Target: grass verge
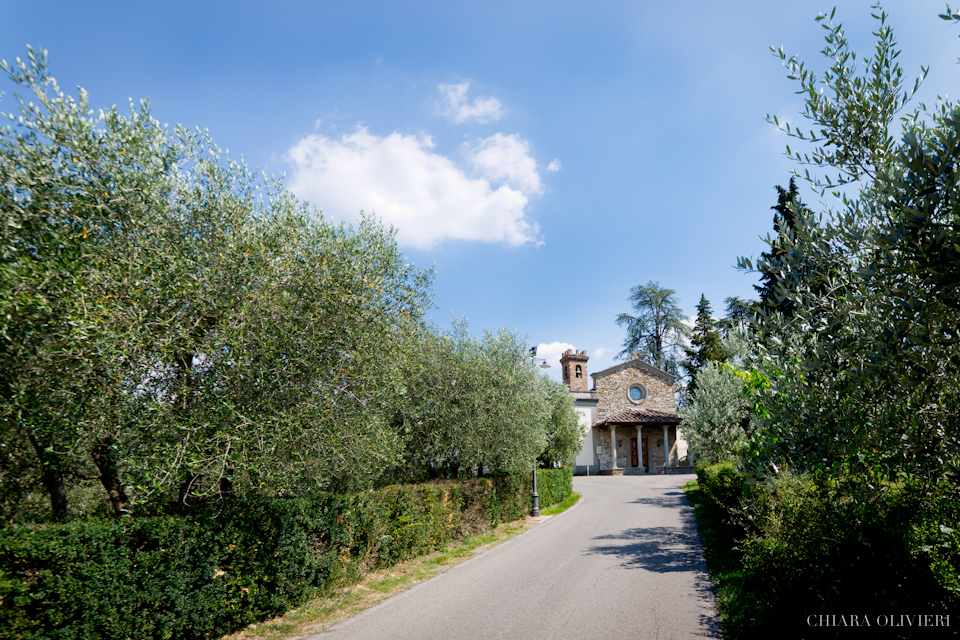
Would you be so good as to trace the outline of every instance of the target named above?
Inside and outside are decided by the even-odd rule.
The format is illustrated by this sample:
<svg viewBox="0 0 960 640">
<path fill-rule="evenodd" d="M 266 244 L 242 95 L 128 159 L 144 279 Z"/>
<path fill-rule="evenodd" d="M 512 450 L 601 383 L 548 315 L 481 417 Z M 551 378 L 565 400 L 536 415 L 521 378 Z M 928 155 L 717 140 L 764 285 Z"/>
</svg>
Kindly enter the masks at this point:
<svg viewBox="0 0 960 640">
<path fill-rule="evenodd" d="M 441 550 L 397 564 L 387 569 L 366 574 L 357 583 L 335 586 L 322 590 L 315 599 L 274 619 L 250 626 L 236 633 L 226 636 L 221 640 L 290 640 L 318 632 L 452 567 L 530 529 L 543 521 L 527 517 L 514 522 L 503 524 L 484 533 L 470 536 Z M 550 516 L 558 514 L 575 504 L 580 498 L 580 494 L 572 493 L 566 500 L 541 511 L 542 516 Z"/>
<path fill-rule="evenodd" d="M 743 532 L 728 522 L 724 511 L 704 495 L 696 480 L 683 485 L 684 490 L 689 501 L 694 508 L 699 531 L 703 541 L 704 553 L 714 586 L 717 610 L 726 637 L 730 637 L 731 623 L 749 595 L 743 591 L 742 557 L 738 549 L 738 538 Z"/>
<path fill-rule="evenodd" d="M 541 511 L 541 515 L 555 515 L 564 511 L 572 506 L 577 502 L 578 502 L 581 496 L 575 492 L 571 492 L 571 494 L 563 501 Z"/>
</svg>

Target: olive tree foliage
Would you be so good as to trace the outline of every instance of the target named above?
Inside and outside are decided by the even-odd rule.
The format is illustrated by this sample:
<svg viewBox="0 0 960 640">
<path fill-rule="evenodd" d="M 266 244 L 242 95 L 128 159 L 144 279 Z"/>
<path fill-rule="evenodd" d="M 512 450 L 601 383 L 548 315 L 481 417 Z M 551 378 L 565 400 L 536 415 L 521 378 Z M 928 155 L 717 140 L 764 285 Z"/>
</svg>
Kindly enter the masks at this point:
<svg viewBox="0 0 960 640">
<path fill-rule="evenodd" d="M 431 275 L 404 262 L 390 230 L 367 218 L 355 229 L 330 224 L 274 181 L 256 177 L 245 165 L 227 158 L 205 133 L 161 127 L 144 102 L 124 116 L 115 108 L 93 111 L 82 88 L 76 98 L 64 94 L 47 71 L 45 52 L 29 51 L 29 58 L 1 68 L 26 93 L 0 132 L 0 458 L 5 496 L 13 502 L 39 480 L 49 494 L 54 517 L 67 517 L 67 488 L 73 480 L 100 480 L 119 514 L 152 498 L 177 496 L 187 502 L 252 488 L 277 493 L 369 484 L 382 465 L 398 461 L 403 447 L 378 399 L 402 382 L 397 364 L 405 326 L 417 321 L 428 304 Z"/>
<path fill-rule="evenodd" d="M 572 402 L 571 394 L 566 386 L 545 376 L 538 376 L 538 387 L 549 412 L 546 423 L 547 441 L 546 447 L 539 459 L 542 467 L 549 467 L 553 465 L 572 466 L 585 436 L 585 428 L 580 423 Z"/>
<path fill-rule="evenodd" d="M 63 518 L 67 510 L 66 478 L 87 471 L 99 428 L 90 417 L 97 415 L 111 377 L 110 362 L 99 356 L 105 333 L 102 327 L 114 319 L 109 310 L 114 287 L 91 289 L 90 282 L 100 285 L 121 275 L 125 264 L 113 260 L 98 248 L 106 242 L 116 242 L 128 226 L 131 207 L 158 208 L 157 194 L 167 187 L 163 166 L 174 162 L 172 153 L 138 114 L 126 121 L 113 111 L 91 115 L 83 91 L 77 100 L 64 96 L 46 74 L 44 57 L 31 51 L 29 62 L 3 68 L 12 79 L 35 93 L 38 104 L 20 102 L 20 111 L 0 133 L 0 192 L 3 220 L 3 250 L 0 265 L 2 299 L 0 356 L 5 478 L 21 470 L 37 474 L 50 496 L 54 517 Z M 115 144 L 103 144 L 103 139 L 112 136 Z M 133 140 L 140 141 L 138 146 L 124 144 Z M 121 146 L 131 147 L 120 156 Z M 98 131 L 92 122 L 103 123 Z"/>
<path fill-rule="evenodd" d="M 696 461 L 711 463 L 739 456 L 744 453 L 746 442 L 745 427 L 750 418 L 752 406 L 749 399 L 744 393 L 744 384 L 729 365 L 721 362 L 710 361 L 698 373 L 698 391 L 688 406 L 680 410 L 683 434 Z"/>
<path fill-rule="evenodd" d="M 930 484 L 949 479 L 956 484 L 960 454 L 960 224 L 958 168 L 960 161 L 960 107 L 947 101 L 902 114 L 921 79 L 905 90 L 904 73 L 895 60 L 899 52 L 885 13 L 876 6 L 877 42 L 874 53 L 859 66 L 840 25 L 821 15 L 826 31 L 828 69 L 820 79 L 801 62 L 776 50 L 805 99 L 804 115 L 813 125 L 809 131 L 783 126 L 785 132 L 810 148 L 806 151 L 786 150 L 797 162 L 826 170 L 825 176 L 802 173 L 821 194 L 846 184 L 846 195 L 835 193 L 839 206 L 819 216 L 792 203 L 795 227 L 779 237 L 777 263 L 759 267 L 793 275 L 778 284 L 777 296 L 790 304 L 791 314 L 761 307 L 754 318 L 764 338 L 759 345 L 758 364 L 769 385 L 756 387 L 763 400 L 751 438 L 754 459 L 811 470 L 869 485 L 873 480 L 909 477 Z M 859 185 L 859 196 L 848 195 Z"/>
<path fill-rule="evenodd" d="M 487 472 L 528 472 L 538 458 L 545 462 L 570 462 L 575 454 L 582 435 L 569 393 L 562 385 L 540 374 L 527 354 L 527 344 L 512 331 L 484 332 L 482 338 L 470 335 L 466 320 L 458 320 L 448 332 L 429 325 L 422 325 L 419 335 L 408 343 L 403 367 L 404 377 L 394 417 L 406 441 L 402 468 L 394 473 L 402 477 L 466 477 Z"/>
<path fill-rule="evenodd" d="M 424 280 L 401 260 L 391 234 L 369 220 L 352 229 L 315 222 L 302 212 L 286 208 L 282 201 L 273 201 L 269 223 L 254 237 L 259 253 L 248 291 L 239 291 L 208 329 L 167 350 L 149 350 L 140 369 L 170 373 L 144 390 L 142 374 L 130 379 L 142 381 L 127 396 L 136 417 L 138 451 L 148 452 L 150 485 L 155 486 L 170 473 L 169 460 L 179 460 L 180 481 L 200 484 L 201 492 L 215 492 L 238 485 L 278 493 L 298 493 L 311 489 L 347 490 L 371 485 L 383 467 L 398 461 L 402 447 L 381 401 L 400 382 L 396 362 L 404 337 L 398 318 L 418 316 L 426 295 Z M 172 434 L 167 441 L 149 435 L 157 431 Z M 178 426 L 176 432 L 163 429 L 168 423 Z"/>
</svg>

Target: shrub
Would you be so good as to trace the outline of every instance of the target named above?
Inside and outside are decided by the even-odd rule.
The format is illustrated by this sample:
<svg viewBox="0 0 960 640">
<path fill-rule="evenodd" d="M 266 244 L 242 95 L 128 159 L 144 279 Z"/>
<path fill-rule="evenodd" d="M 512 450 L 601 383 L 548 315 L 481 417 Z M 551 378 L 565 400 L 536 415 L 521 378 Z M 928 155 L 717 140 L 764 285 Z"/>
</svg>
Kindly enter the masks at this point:
<svg viewBox="0 0 960 640">
<path fill-rule="evenodd" d="M 893 488 L 870 502 L 860 502 L 828 490 L 820 490 L 799 481 L 779 486 L 776 494 L 778 502 L 762 533 L 748 538 L 744 543 L 745 577 L 768 595 L 770 606 L 760 620 L 785 620 L 800 626 L 808 615 L 829 611 L 843 611 L 875 617 L 879 614 L 946 614 L 960 603 L 939 585 L 928 560 L 915 545 L 918 507 L 916 497 L 908 490 Z"/>
<path fill-rule="evenodd" d="M 573 466 L 556 469 L 542 469 L 537 471 L 537 481 L 540 507 L 545 507 L 560 503 L 568 497 L 572 491 Z"/>
<path fill-rule="evenodd" d="M 721 507 L 731 513 L 737 512 L 741 509 L 744 497 L 745 481 L 744 475 L 738 470 L 734 461 L 728 460 L 722 462 L 706 465 L 698 465 L 696 469 L 699 486 L 707 497 Z"/>
<path fill-rule="evenodd" d="M 0 598 L 3 604 L 0 625 L 15 638 L 207 638 L 283 611 L 287 606 L 301 602 L 329 572 L 329 563 L 318 557 L 308 534 L 317 530 L 309 517 L 321 506 L 302 499 L 293 501 L 238 501 L 218 516 L 210 509 L 191 518 L 168 516 L 120 521 L 79 522 L 29 529 L 14 527 L 0 531 Z"/>
<path fill-rule="evenodd" d="M 315 589 L 374 567 L 380 567 L 433 550 L 449 541 L 500 522 L 517 519 L 530 510 L 530 476 L 502 476 L 489 479 L 397 486 L 346 496 L 328 494 L 286 499 L 245 497 L 193 510 L 187 514 L 38 526 L 18 525 L 0 530 L 0 636 L 26 640 L 54 638 L 76 640 L 122 638 L 216 638 L 248 624 L 274 616 L 308 599 Z M 569 469 L 542 470 L 537 477 L 550 501 L 572 488 Z"/>
<path fill-rule="evenodd" d="M 871 497 L 849 495 L 848 490 L 831 484 L 817 485 L 808 477 L 782 473 L 774 485 L 752 486 L 735 476 L 731 465 L 715 465 L 698 470 L 704 492 L 716 504 L 723 505 L 734 528 L 741 559 L 741 568 L 727 576 L 738 584 L 724 593 L 737 593 L 736 598 L 720 598 L 726 631 L 730 638 L 757 638 L 775 629 L 779 637 L 820 637 L 851 631 L 846 628 L 816 629 L 806 625 L 807 616 L 826 614 L 868 616 L 873 622 L 870 637 L 910 637 L 911 628 L 876 628 L 878 615 L 946 614 L 958 609 L 960 598 L 956 577 L 960 561 L 960 539 L 956 532 L 960 508 L 948 487 L 930 500 L 928 490 L 908 485 L 884 485 Z"/>
</svg>

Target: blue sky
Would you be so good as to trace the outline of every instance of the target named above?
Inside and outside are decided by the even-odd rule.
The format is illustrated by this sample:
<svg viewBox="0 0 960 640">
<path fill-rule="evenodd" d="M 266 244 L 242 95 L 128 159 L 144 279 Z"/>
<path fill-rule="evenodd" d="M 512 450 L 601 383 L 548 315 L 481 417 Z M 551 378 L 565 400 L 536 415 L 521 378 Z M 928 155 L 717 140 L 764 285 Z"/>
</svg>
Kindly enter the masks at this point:
<svg viewBox="0 0 960 640">
<path fill-rule="evenodd" d="M 774 185 L 787 183 L 792 165 L 781 155 L 787 138 L 763 119 L 769 113 L 797 124 L 802 103 L 769 46 L 782 46 L 819 70 L 823 30 L 812 19 L 833 6 L 808 0 L 692 2 L 370 2 L 0 2 L 0 58 L 24 57 L 27 44 L 48 50 L 51 71 L 64 88 L 85 87 L 96 107 L 147 97 L 158 120 L 209 129 L 218 145 L 269 173 L 286 175 L 286 185 L 336 220 L 353 220 L 362 208 L 397 226 L 399 242 L 411 262 L 436 269 L 434 320 L 447 326 L 453 316 L 467 316 L 472 330 L 514 328 L 551 359 L 551 375 L 560 376 L 555 356 L 566 345 L 589 351 L 591 372 L 610 366 L 624 339 L 614 317 L 628 309 L 629 288 L 653 280 L 674 290 L 689 315 L 704 293 L 719 316 L 726 296 L 750 297 L 756 276 L 735 270 L 736 256 L 757 256 L 771 227 Z M 952 95 L 958 76 L 959 30 L 936 17 L 945 7 L 939 0 L 901 0 L 883 3 L 904 53 L 899 60 L 912 79 L 923 63 L 932 66 L 920 98 Z M 856 50 L 867 53 L 873 44 L 869 2 L 847 1 L 836 12 Z M 1 83 L 3 112 L 13 110 L 9 87 Z"/>
</svg>

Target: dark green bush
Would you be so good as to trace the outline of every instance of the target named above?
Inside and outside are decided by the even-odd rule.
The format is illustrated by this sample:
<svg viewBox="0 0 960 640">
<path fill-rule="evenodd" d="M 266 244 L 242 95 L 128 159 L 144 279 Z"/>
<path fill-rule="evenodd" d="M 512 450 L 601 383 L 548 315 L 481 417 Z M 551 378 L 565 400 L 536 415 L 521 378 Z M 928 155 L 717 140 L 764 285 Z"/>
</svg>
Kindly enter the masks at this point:
<svg viewBox="0 0 960 640">
<path fill-rule="evenodd" d="M 946 614 L 960 610 L 960 598 L 950 592 L 938 578 L 931 553 L 920 544 L 924 525 L 924 510 L 917 492 L 905 487 L 888 487 L 869 501 L 855 500 L 834 490 L 818 488 L 800 478 L 778 484 L 774 498 L 776 502 L 762 530 L 744 540 L 744 578 L 751 592 L 766 594 L 762 609 L 750 613 L 748 602 L 743 620 L 747 627 L 746 637 L 757 631 L 788 620 L 810 637 L 811 631 L 805 623 L 807 616 L 827 612 L 847 612 L 876 619 L 877 615 L 924 614 Z M 871 636 L 912 637 L 918 630 L 872 629 Z M 822 636 L 846 630 L 819 631 Z"/>
<path fill-rule="evenodd" d="M 38 526 L 11 526 L 0 530 L 0 636 L 28 640 L 50 638 L 76 640 L 122 638 L 216 638 L 248 624 L 276 615 L 310 597 L 315 589 L 338 579 L 428 552 L 454 539 L 524 515 L 530 508 L 531 477 L 505 476 L 488 479 L 396 486 L 349 496 L 321 495 L 292 499 L 236 498 L 219 507 L 202 507 L 187 514 Z M 570 490 L 570 473 L 561 469 L 540 472 L 541 495 L 555 496 Z"/>
<path fill-rule="evenodd" d="M 557 469 L 542 469 L 537 471 L 537 481 L 540 507 L 545 507 L 560 503 L 568 497 L 572 491 L 573 466 Z"/>
<path fill-rule="evenodd" d="M 496 524 L 515 520 L 529 513 L 531 508 L 532 482 L 531 477 L 526 475 L 499 475 L 489 479 L 490 485 L 490 491 L 488 499 L 489 519 L 491 523 Z"/>
<path fill-rule="evenodd" d="M 867 615 L 874 623 L 863 637 L 916 637 L 918 629 L 877 627 L 877 616 L 909 614 L 945 615 L 960 610 L 960 586 L 957 578 L 960 567 L 960 507 L 953 488 L 947 485 L 935 491 L 910 485 L 884 485 L 866 495 L 854 495 L 835 484 L 815 484 L 809 477 L 781 474 L 773 485 L 752 485 L 733 476 L 733 465 L 716 465 L 697 470 L 704 495 L 728 514 L 728 526 L 735 531 L 740 557 L 741 570 L 727 573 L 718 599 L 728 638 L 755 638 L 774 634 L 784 638 L 850 636 L 851 629 L 843 627 L 815 628 L 806 624 L 809 615 Z"/>
<path fill-rule="evenodd" d="M 81 522 L 38 528 L 11 527 L 0 532 L 0 628 L 0 635 L 22 638 L 209 638 L 254 621 L 274 615 L 303 600 L 331 574 L 337 574 L 339 563 L 317 551 L 324 538 L 336 542 L 341 532 L 322 527 L 322 516 L 331 499 L 321 500 L 237 500 L 218 514 L 212 510 L 187 517 L 168 516 L 120 521 Z"/>
<path fill-rule="evenodd" d="M 362 522 L 361 529 L 364 533 L 364 548 L 355 550 L 359 555 L 366 556 L 370 566 L 388 566 L 402 560 L 428 552 L 447 542 L 460 533 L 460 504 L 458 493 L 449 483 L 428 485 L 402 485 L 389 487 L 357 496 L 357 512 Z"/>
<path fill-rule="evenodd" d="M 742 508 L 743 504 L 745 484 L 745 477 L 737 468 L 736 463 L 730 459 L 719 463 L 697 466 L 698 485 L 707 497 L 723 508 L 730 512 L 737 512 Z"/>
</svg>

